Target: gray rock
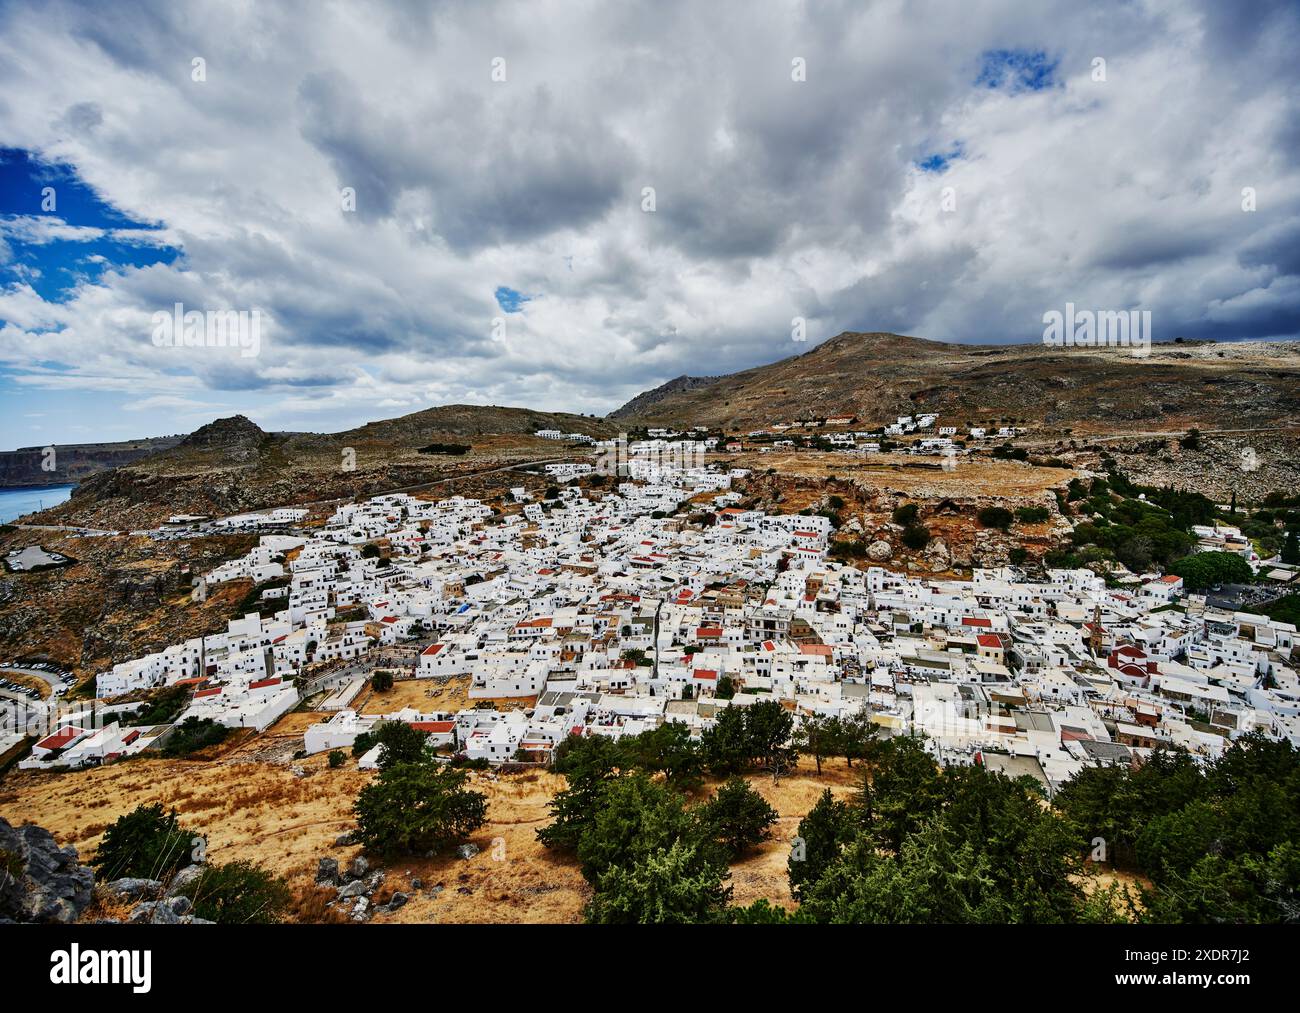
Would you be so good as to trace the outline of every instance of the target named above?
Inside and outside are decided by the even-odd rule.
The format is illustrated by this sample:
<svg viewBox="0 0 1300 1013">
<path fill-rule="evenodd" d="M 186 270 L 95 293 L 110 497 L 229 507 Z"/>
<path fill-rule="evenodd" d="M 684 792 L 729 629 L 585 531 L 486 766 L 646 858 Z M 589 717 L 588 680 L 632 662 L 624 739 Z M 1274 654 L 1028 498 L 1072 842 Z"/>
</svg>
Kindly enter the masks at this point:
<svg viewBox="0 0 1300 1013">
<path fill-rule="evenodd" d="M 370 868 L 369 864 L 364 856 L 358 855 L 349 863 L 348 870 L 348 878 L 351 880 L 359 879 L 365 876 Z"/>
<path fill-rule="evenodd" d="M 185 896 L 176 896 L 161 902 L 170 908 L 172 912 L 180 916 L 188 914 L 192 910 L 193 905 L 190 899 Z"/>
<path fill-rule="evenodd" d="M 338 847 L 350 846 L 358 843 L 355 831 L 349 831 L 336 838 L 334 845 Z"/>
<path fill-rule="evenodd" d="M 137 901 L 156 898 L 160 896 L 163 890 L 163 885 L 159 880 L 143 878 L 125 877 L 105 884 L 105 889 L 121 900 Z"/>
<path fill-rule="evenodd" d="M 385 872 L 381 870 L 377 870 L 369 875 L 365 880 L 367 887 L 367 892 L 373 892 L 382 884 L 385 878 Z"/>
<path fill-rule="evenodd" d="M 883 540 L 878 540 L 872 542 L 867 549 L 867 557 L 874 561 L 879 562 L 891 559 L 893 552 L 892 548 L 888 542 Z"/>
<path fill-rule="evenodd" d="M 315 880 L 317 884 L 338 885 L 341 880 L 339 864 L 335 858 L 321 858 L 318 862 L 318 867 Z"/>
<path fill-rule="evenodd" d="M 341 899 L 364 896 L 367 891 L 366 883 L 362 880 L 358 879 L 344 885 L 339 891 L 337 896 Z"/>
<path fill-rule="evenodd" d="M 132 909 L 129 918 L 132 923 L 143 924 L 181 924 L 181 917 L 172 908 L 168 902 L 162 901 L 148 901 L 137 905 Z"/>
<path fill-rule="evenodd" d="M 419 890 L 423 888 L 423 883 L 421 879 L 417 877 L 411 880 L 411 888 L 414 890 Z"/>
<path fill-rule="evenodd" d="M 360 897 L 352 913 L 352 920 L 360 922 L 365 920 L 368 916 L 369 901 L 364 897 Z"/>
<path fill-rule="evenodd" d="M 203 864 L 194 864 L 178 870 L 173 876 L 168 885 L 164 896 L 174 896 L 191 893 L 190 889 L 202 874 L 205 868 Z"/>
<path fill-rule="evenodd" d="M 94 877 L 91 868 L 79 864 L 76 848 L 70 847 L 60 849 L 49 831 L 32 824 L 16 828 L 0 817 L 0 919 L 10 919 L 17 922 L 66 923 L 74 921 L 91 901 Z"/>
<path fill-rule="evenodd" d="M 467 843 L 457 847 L 456 852 L 459 857 L 467 860 L 472 858 L 480 852 L 479 847 L 471 843 Z"/>
<path fill-rule="evenodd" d="M 387 907 L 390 911 L 398 909 L 408 902 L 409 896 L 403 892 L 397 891 L 391 897 Z"/>
</svg>

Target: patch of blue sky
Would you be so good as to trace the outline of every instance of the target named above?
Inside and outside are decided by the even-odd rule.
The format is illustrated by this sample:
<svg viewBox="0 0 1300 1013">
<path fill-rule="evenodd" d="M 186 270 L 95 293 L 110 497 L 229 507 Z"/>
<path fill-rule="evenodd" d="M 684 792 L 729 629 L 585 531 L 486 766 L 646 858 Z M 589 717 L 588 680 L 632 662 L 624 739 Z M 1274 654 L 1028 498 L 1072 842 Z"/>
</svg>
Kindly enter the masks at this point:
<svg viewBox="0 0 1300 1013">
<path fill-rule="evenodd" d="M 45 301 L 57 302 L 69 299 L 80 284 L 95 284 L 107 270 L 173 263 L 182 251 L 161 240 L 161 223 L 136 220 L 118 210 L 79 177 L 73 166 L 45 161 L 23 149 L 0 149 L 0 262 L 0 284 L 27 283 Z"/>
<path fill-rule="evenodd" d="M 1045 50 L 1016 48 L 989 50 L 981 54 L 980 69 L 975 83 L 982 87 L 1014 93 L 1045 90 L 1057 84 L 1056 76 L 1059 60 L 1049 56 Z"/>
<path fill-rule="evenodd" d="M 933 152 L 917 160 L 914 164 L 923 172 L 936 174 L 944 172 L 953 161 L 962 157 L 964 153 L 961 143 L 956 143 L 946 152 Z"/>
<path fill-rule="evenodd" d="M 516 313 L 520 311 L 524 303 L 530 301 L 533 297 L 506 286 L 499 286 L 495 291 L 495 297 L 501 309 L 508 313 Z"/>
</svg>

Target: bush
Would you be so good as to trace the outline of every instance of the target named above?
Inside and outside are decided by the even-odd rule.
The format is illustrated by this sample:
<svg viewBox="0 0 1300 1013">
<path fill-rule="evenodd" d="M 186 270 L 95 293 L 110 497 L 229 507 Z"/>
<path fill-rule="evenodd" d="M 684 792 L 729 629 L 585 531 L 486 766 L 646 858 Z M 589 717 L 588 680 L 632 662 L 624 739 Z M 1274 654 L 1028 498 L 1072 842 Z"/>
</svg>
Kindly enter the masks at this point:
<svg viewBox="0 0 1300 1013">
<path fill-rule="evenodd" d="M 208 718 L 190 717 L 174 727 L 162 750 L 162 755 L 169 758 L 185 756 L 206 747 L 220 743 L 228 736 L 230 729 Z"/>
<path fill-rule="evenodd" d="M 1013 519 L 1011 512 L 1005 508 L 990 506 L 980 510 L 977 515 L 978 522 L 984 527 L 1005 530 L 1009 528 Z"/>
<path fill-rule="evenodd" d="M 118 818 L 107 830 L 90 864 L 96 868 L 99 879 L 109 881 L 123 877 L 158 879 L 166 879 L 179 869 L 192 864 L 196 833 L 180 825 L 175 811 L 166 812 L 161 804 L 139 805 L 132 811 Z"/>
<path fill-rule="evenodd" d="M 328 764 L 330 768 L 337 768 L 343 766 L 346 760 L 346 755 L 340 750 L 336 749 L 329 752 L 328 757 Z"/>
<path fill-rule="evenodd" d="M 1047 507 L 1036 505 L 1034 506 L 1026 506 L 1018 508 L 1015 512 L 1016 519 L 1023 523 L 1041 523 L 1046 521 L 1050 515 Z"/>
<path fill-rule="evenodd" d="M 905 528 L 902 537 L 903 544 L 910 549 L 917 550 L 923 549 L 931 539 L 931 535 L 929 529 L 923 525 L 913 524 Z"/>
<path fill-rule="evenodd" d="M 174 685 L 158 689 L 150 693 L 145 706 L 123 723 L 134 726 L 149 726 L 168 723 L 175 720 L 185 708 L 189 695 L 187 686 Z"/>
<path fill-rule="evenodd" d="M 290 901 L 291 895 L 286 881 L 245 860 L 207 867 L 187 890 L 194 904 L 193 915 L 222 924 L 271 924 L 279 921 Z"/>
<path fill-rule="evenodd" d="M 905 526 L 911 525 L 916 519 L 918 515 L 918 506 L 914 503 L 907 503 L 897 508 L 893 511 L 892 518 L 894 523 Z"/>
<path fill-rule="evenodd" d="M 372 675 L 370 682 L 373 690 L 380 693 L 385 693 L 391 690 L 394 684 L 393 672 L 386 670 L 376 670 Z"/>
<path fill-rule="evenodd" d="M 374 782 L 362 789 L 354 805 L 354 811 L 358 824 L 357 836 L 365 847 L 382 855 L 415 854 L 444 851 L 460 843 L 485 822 L 487 806 L 485 794 L 465 788 L 469 776 L 465 771 L 434 763 L 397 762 L 386 766 Z"/>
</svg>

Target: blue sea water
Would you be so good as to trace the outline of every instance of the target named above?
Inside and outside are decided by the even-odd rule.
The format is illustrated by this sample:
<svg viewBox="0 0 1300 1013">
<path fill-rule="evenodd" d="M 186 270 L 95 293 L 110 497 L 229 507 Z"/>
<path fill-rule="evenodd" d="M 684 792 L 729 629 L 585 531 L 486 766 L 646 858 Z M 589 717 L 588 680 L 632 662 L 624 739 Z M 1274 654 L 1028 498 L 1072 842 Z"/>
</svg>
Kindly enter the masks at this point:
<svg viewBox="0 0 1300 1013">
<path fill-rule="evenodd" d="M 68 500 L 74 487 L 70 485 L 37 488 L 0 489 L 0 523 L 11 521 L 20 516 L 41 509 L 46 509 Z"/>
</svg>

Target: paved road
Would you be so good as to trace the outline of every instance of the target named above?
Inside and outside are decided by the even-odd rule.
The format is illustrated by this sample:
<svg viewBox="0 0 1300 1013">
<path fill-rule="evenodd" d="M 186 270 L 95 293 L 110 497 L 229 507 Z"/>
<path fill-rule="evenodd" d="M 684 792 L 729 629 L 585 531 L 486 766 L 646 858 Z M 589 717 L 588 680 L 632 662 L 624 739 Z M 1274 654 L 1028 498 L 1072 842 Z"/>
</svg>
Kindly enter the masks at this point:
<svg viewBox="0 0 1300 1013">
<path fill-rule="evenodd" d="M 7 672 L 12 672 L 38 678 L 47 683 L 51 690 L 64 685 L 57 674 L 41 670 L 25 668 L 17 666 L 5 666 L 0 668 L 0 676 Z"/>
</svg>

